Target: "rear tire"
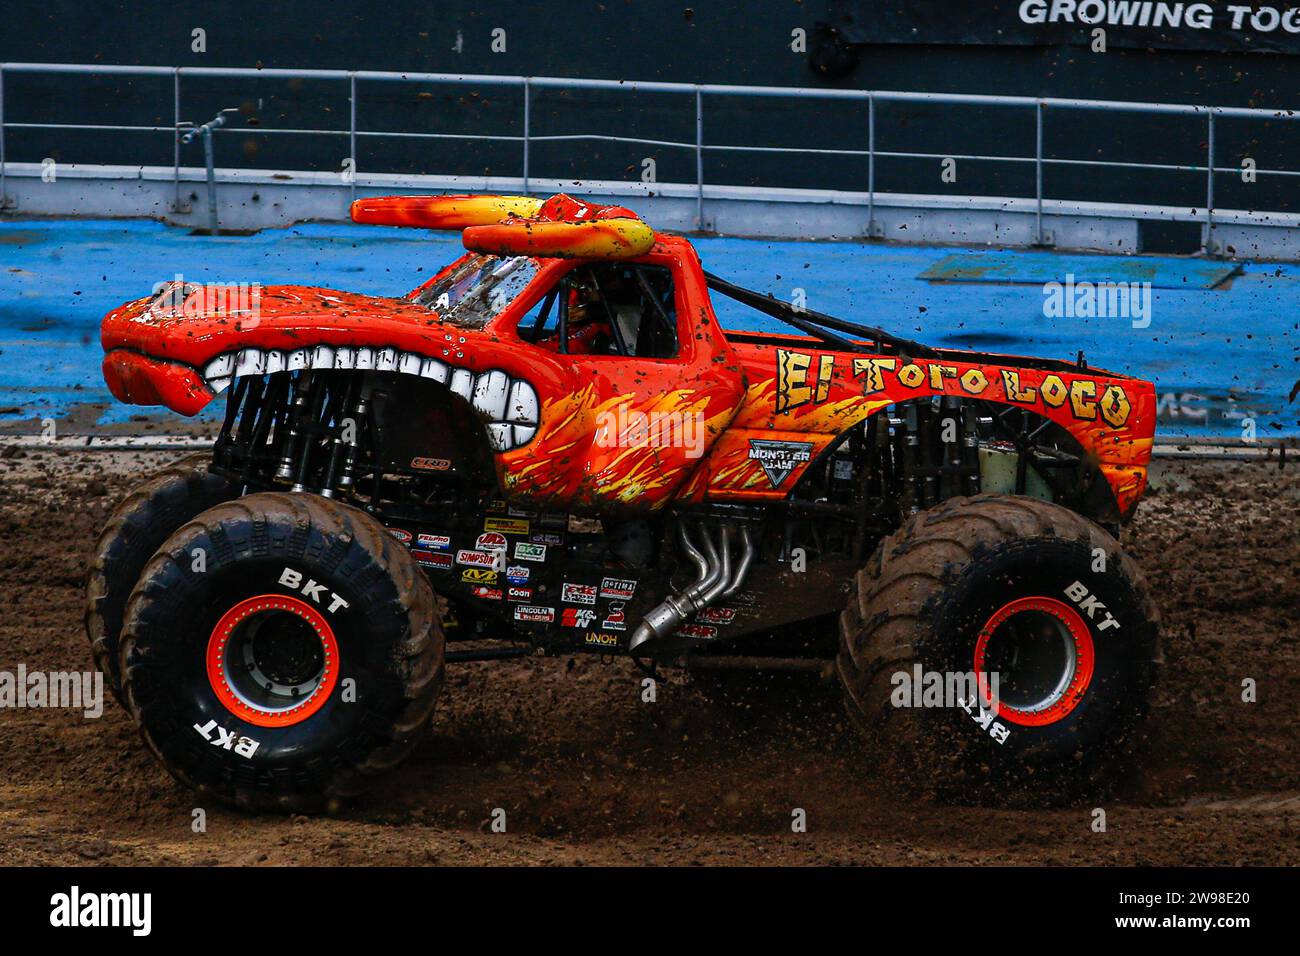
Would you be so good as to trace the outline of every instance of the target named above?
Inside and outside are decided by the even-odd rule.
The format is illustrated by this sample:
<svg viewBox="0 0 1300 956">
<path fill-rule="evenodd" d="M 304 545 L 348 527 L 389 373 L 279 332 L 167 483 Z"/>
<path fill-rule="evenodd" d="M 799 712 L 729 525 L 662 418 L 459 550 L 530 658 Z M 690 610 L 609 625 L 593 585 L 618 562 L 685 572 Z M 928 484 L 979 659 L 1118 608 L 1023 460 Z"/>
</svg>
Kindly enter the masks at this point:
<svg viewBox="0 0 1300 956">
<path fill-rule="evenodd" d="M 203 793 L 251 810 L 315 811 L 333 807 L 360 793 L 409 754 L 426 730 L 443 678 L 443 637 L 430 585 L 409 554 L 377 521 L 355 508 L 312 495 L 262 493 L 212 507 L 172 535 L 145 568 L 128 605 L 121 647 L 125 694 L 147 745 L 177 779 Z"/>
<path fill-rule="evenodd" d="M 1156 610 L 1138 568 L 1106 531 L 1080 515 L 1042 500 L 1018 496 L 982 495 L 951 499 L 911 519 L 880 545 L 869 563 L 855 578 L 848 606 L 841 616 L 841 649 L 837 663 L 849 713 L 883 758 L 896 758 L 910 781 L 927 781 L 942 795 L 968 798 L 1022 796 L 1034 802 L 1067 796 L 1110 776 L 1137 719 L 1143 715 L 1161 661 Z M 917 676 L 988 674 L 999 672 L 999 701 L 989 707 L 966 695 L 938 706 L 911 693 Z"/>
<path fill-rule="evenodd" d="M 111 514 L 97 542 L 87 579 L 84 621 L 96 668 L 101 671 L 116 700 L 122 701 L 119 649 L 120 633 L 126 604 L 146 563 L 175 529 L 209 508 L 235 495 L 226 481 L 208 472 L 209 455 L 201 454 L 186 457 L 162 470 L 127 496 Z"/>
</svg>

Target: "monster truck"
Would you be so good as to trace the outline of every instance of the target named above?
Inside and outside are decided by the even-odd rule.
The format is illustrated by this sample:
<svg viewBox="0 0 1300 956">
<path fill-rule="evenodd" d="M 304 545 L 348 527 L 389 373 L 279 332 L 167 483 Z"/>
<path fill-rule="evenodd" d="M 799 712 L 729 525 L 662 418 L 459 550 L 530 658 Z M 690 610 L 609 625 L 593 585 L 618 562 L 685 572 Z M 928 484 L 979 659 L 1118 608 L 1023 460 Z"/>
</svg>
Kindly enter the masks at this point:
<svg viewBox="0 0 1300 956">
<path fill-rule="evenodd" d="M 181 782 L 248 808 L 314 809 L 344 801 L 406 757 L 429 724 L 446 661 L 582 651 L 631 656 L 645 667 L 810 662 L 838 673 L 850 715 L 874 744 L 920 756 L 918 771 L 1043 788 L 1081 762 L 1123 751 L 1148 696 L 1160 657 L 1156 615 L 1141 574 L 1116 541 L 1144 490 L 1156 415 L 1151 383 L 1071 362 L 932 348 L 873 327 L 791 306 L 706 273 L 688 239 L 656 232 L 628 209 L 557 197 L 376 197 L 353 204 L 356 222 L 460 230 L 468 252 L 400 299 L 300 286 L 269 286 L 233 304 L 179 280 L 103 319 L 104 376 L 117 399 L 193 415 L 224 392 L 225 412 L 212 452 L 164 471 L 126 499 L 106 524 L 90 572 L 86 620 L 96 659 L 158 758 Z M 717 319 L 722 303 L 784 322 L 787 332 L 731 331 Z"/>
</svg>

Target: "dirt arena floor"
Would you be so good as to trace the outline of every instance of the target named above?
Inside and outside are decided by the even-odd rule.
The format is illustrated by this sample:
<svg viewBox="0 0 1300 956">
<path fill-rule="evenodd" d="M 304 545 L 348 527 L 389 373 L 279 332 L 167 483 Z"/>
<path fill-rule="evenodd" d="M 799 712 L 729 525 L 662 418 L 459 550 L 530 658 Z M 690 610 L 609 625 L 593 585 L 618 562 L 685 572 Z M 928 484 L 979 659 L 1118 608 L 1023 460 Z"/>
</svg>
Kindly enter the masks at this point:
<svg viewBox="0 0 1300 956">
<path fill-rule="evenodd" d="M 1300 864 L 1300 468 L 1253 464 L 1169 463 L 1157 469 L 1153 489 L 1126 536 L 1162 608 L 1167 666 L 1149 723 L 1151 737 L 1137 768 L 1105 802 L 1107 833 L 1092 831 L 1093 805 L 1030 811 L 947 806 L 915 799 L 872 770 L 845 721 L 833 683 L 742 704 L 712 701 L 684 675 L 671 675 L 652 705 L 640 701 L 640 673 L 628 662 L 579 657 L 452 665 L 430 737 L 403 767 L 355 807 L 335 817 L 253 817 L 207 805 L 207 833 L 192 832 L 196 797 L 173 782 L 145 750 L 129 717 L 110 698 L 98 720 L 67 710 L 0 710 L 0 862 L 7 864 L 884 864 L 1243 865 Z M 0 441 L 0 670 L 88 670 L 92 665 L 81 622 L 86 556 L 108 511 L 133 483 L 177 454 L 68 454 L 6 448 Z M 493 833 L 488 822 L 495 807 L 506 810 L 507 833 Z M 807 811 L 807 833 L 791 833 L 792 809 Z M 1240 700 L 1244 678 L 1257 681 L 1258 703 Z"/>
</svg>

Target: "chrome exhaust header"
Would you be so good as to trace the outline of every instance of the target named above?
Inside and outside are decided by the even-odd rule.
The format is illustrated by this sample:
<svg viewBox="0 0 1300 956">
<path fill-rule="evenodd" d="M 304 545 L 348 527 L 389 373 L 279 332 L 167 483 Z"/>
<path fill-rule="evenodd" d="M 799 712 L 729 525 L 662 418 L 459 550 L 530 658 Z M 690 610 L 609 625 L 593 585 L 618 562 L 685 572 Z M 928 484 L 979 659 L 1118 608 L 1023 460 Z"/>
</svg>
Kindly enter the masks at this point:
<svg viewBox="0 0 1300 956">
<path fill-rule="evenodd" d="M 684 520 L 679 529 L 679 539 L 683 550 L 698 569 L 695 581 L 677 593 L 669 595 L 664 601 L 646 614 L 631 638 L 629 652 L 651 640 L 667 636 L 688 619 L 721 597 L 729 596 L 739 589 L 754 558 L 753 541 L 748 527 L 742 526 L 740 530 L 741 551 L 733 567 L 732 558 L 732 543 L 733 529 L 730 522 L 723 522 L 719 531 L 719 543 L 715 546 L 706 524 L 701 529 L 703 552 L 694 546 Z"/>
</svg>

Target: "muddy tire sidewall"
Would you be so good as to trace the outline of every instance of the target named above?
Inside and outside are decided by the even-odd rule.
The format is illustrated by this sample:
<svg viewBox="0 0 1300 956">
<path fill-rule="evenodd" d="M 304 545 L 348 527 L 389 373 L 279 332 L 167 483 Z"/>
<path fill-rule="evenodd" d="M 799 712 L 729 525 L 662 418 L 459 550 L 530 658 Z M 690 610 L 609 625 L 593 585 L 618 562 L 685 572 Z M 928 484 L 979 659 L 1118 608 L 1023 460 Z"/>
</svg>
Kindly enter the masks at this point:
<svg viewBox="0 0 1300 956">
<path fill-rule="evenodd" d="M 976 644 L 981 628 L 999 609 L 1018 598 L 1048 598 L 1068 604 L 1078 612 L 1092 642 L 1094 669 L 1090 680 L 1069 713 L 1045 725 L 1024 725 L 1000 715 L 989 725 L 977 705 L 971 713 L 960 707 L 946 709 L 943 723 L 962 749 L 997 749 L 991 756 L 1027 760 L 1059 758 L 1097 744 L 1140 696 L 1134 689 L 1143 685 L 1144 648 L 1149 655 L 1149 628 L 1140 597 L 1117 565 L 1099 573 L 1092 570 L 1095 555 L 1085 541 L 1012 540 L 996 550 L 980 555 L 964 574 L 937 595 L 929 614 L 929 633 L 918 644 L 918 656 L 926 671 L 964 673 L 973 671 Z M 1082 603 L 1071 595 L 1088 594 Z"/>
<path fill-rule="evenodd" d="M 441 632 L 413 634 L 413 621 L 432 622 L 432 593 L 409 557 L 373 520 L 357 512 L 343 528 L 313 519 L 292 496 L 262 495 L 272 501 L 269 512 L 243 508 L 244 499 L 214 508 L 177 532 L 147 566 L 129 604 L 121 654 L 127 695 L 146 741 L 168 769 L 184 783 L 252 807 L 312 808 L 333 795 L 349 796 L 363 789 L 372 766 L 397 762 L 387 755 L 401 748 L 413 715 L 427 714 L 441 679 Z M 286 726 L 267 726 L 241 718 L 218 695 L 207 665 L 208 644 L 221 617 L 242 601 L 259 596 L 294 598 L 321 615 L 337 643 L 337 679 L 319 709 Z M 193 571 L 192 555 L 201 552 L 207 557 L 203 571 Z"/>
</svg>

